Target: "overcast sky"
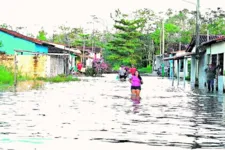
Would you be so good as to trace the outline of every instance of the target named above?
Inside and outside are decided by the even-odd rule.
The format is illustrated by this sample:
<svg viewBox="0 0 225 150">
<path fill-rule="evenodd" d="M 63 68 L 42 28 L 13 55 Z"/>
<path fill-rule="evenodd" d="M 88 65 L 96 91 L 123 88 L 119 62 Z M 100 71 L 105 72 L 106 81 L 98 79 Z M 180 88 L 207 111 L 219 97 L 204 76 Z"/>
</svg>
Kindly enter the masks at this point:
<svg viewBox="0 0 225 150">
<path fill-rule="evenodd" d="M 87 24 L 87 22 L 91 21 L 91 15 L 95 15 L 103 19 L 106 24 L 112 25 L 112 22 L 110 18 L 110 13 L 119 8 L 123 13 L 128 13 L 137 9 L 145 8 L 149 8 L 156 11 L 165 11 L 169 8 L 173 9 L 178 10 L 185 8 L 192 10 L 196 9 L 195 5 L 185 2 L 182 0 L 2 0 L 1 4 L 0 15 L 0 24 L 5 23 L 9 24 L 13 26 L 26 26 L 28 31 L 34 34 L 43 26 L 48 33 L 52 33 L 58 26 L 63 24 L 71 26 L 77 27 L 81 26 L 86 28 L 90 28 L 93 26 Z M 219 7 L 223 8 L 225 11 L 225 0 L 200 0 L 201 9 L 209 8 L 213 9 Z M 95 27 L 102 28 L 105 26 L 99 24 Z M 188 0 L 195 3 L 197 0 Z"/>
</svg>

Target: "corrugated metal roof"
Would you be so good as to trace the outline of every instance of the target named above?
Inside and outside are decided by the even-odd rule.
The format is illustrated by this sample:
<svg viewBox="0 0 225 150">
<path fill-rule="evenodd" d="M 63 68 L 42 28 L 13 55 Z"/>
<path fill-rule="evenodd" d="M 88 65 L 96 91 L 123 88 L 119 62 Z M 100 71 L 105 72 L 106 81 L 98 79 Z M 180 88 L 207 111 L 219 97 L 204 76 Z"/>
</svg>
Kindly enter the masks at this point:
<svg viewBox="0 0 225 150">
<path fill-rule="evenodd" d="M 76 53 L 81 54 L 81 51 L 79 49 L 67 48 L 65 45 L 53 43 L 51 42 L 47 42 L 45 41 L 44 43 L 52 45 L 57 48 L 61 49 L 72 52 Z"/>
<path fill-rule="evenodd" d="M 195 45 L 196 40 L 196 36 L 194 35 L 192 38 L 192 39 L 189 45 L 186 50 L 186 52 L 191 52 L 191 51 Z M 203 42 L 207 42 L 207 35 L 200 35 L 199 40 L 199 44 L 200 46 Z M 224 35 L 209 35 L 209 40 L 212 40 L 217 38 L 224 37 Z"/>
<path fill-rule="evenodd" d="M 188 46 L 187 44 L 181 44 L 181 45 L 178 43 L 171 43 L 167 45 L 169 46 L 168 47 L 167 52 L 169 53 L 173 53 L 177 51 L 186 49 Z M 181 50 L 180 48 L 181 46 Z"/>
<path fill-rule="evenodd" d="M 4 28 L 0 28 L 0 31 L 4 32 L 11 35 L 19 38 L 24 39 L 31 42 L 41 45 L 43 44 L 43 42 L 37 39 L 26 36 L 19 33 L 15 31 L 9 30 Z"/>
<path fill-rule="evenodd" d="M 186 56 L 190 56 L 195 54 L 196 53 L 188 52 L 184 52 L 186 53 L 182 53 L 173 57 L 169 57 L 162 59 L 166 61 L 167 60 L 175 60 L 182 59 Z"/>
<path fill-rule="evenodd" d="M 199 47 L 207 45 L 211 45 L 212 44 L 221 42 L 225 41 L 225 37 L 220 37 L 206 42 L 203 42 Z"/>
</svg>

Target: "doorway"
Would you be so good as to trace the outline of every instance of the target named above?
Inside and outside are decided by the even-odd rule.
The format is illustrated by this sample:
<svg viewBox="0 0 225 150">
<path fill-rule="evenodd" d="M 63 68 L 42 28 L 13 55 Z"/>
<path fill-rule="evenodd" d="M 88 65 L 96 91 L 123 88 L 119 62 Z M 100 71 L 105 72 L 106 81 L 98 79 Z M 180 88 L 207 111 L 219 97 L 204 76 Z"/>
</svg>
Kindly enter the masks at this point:
<svg viewBox="0 0 225 150">
<path fill-rule="evenodd" d="M 219 60 L 218 61 L 218 65 L 220 65 L 220 69 L 218 71 L 218 75 L 223 75 L 223 67 L 224 57 L 224 53 L 220 53 L 219 55 L 218 53 Z"/>
</svg>

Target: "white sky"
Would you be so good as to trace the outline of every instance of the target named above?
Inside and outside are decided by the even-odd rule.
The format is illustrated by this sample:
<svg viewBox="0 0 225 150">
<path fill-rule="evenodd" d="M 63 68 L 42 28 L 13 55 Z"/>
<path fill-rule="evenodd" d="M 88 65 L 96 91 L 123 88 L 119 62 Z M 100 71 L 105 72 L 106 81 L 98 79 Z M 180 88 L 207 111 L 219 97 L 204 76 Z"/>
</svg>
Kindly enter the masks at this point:
<svg viewBox="0 0 225 150">
<path fill-rule="evenodd" d="M 110 13 L 113 13 L 115 9 L 119 8 L 122 12 L 126 13 L 142 8 L 149 8 L 156 11 L 165 11 L 169 8 L 173 9 L 178 10 L 185 8 L 192 10 L 196 9 L 194 5 L 180 0 L 1 0 L 1 4 L 0 15 L 0 24 L 5 23 L 9 24 L 13 26 L 23 26 L 27 27 L 28 32 L 32 33 L 36 35 L 37 32 L 42 26 L 48 33 L 52 34 L 53 32 L 58 26 L 63 24 L 75 27 L 83 26 L 82 27 L 91 29 L 92 25 L 86 23 L 91 21 L 91 15 L 95 15 L 105 20 L 105 24 L 112 25 L 113 22 L 110 18 Z M 219 7 L 223 8 L 225 10 L 225 0 L 200 0 L 200 4 L 202 8 L 209 8 L 213 9 Z M 104 26 L 100 24 L 94 26 L 97 28 L 103 28 Z M 188 0 L 192 2 L 196 2 L 196 0 Z"/>
</svg>

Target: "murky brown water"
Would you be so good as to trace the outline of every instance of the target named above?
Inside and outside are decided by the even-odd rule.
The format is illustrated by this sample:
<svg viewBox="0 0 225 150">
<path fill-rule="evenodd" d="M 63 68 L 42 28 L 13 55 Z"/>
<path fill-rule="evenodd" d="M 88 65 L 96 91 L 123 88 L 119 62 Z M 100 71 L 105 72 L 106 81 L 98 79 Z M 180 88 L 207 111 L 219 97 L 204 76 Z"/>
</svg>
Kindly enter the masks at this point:
<svg viewBox="0 0 225 150">
<path fill-rule="evenodd" d="M 205 94 L 199 95 L 198 92 L 191 91 L 188 84 L 184 90 L 182 86 L 179 88 L 171 88 L 171 82 L 167 79 L 162 79 L 155 77 L 143 77 L 144 81 L 141 94 L 142 98 L 140 102 L 130 100 L 130 84 L 127 82 L 121 82 L 117 81 L 115 75 L 108 75 L 104 78 L 85 78 L 80 82 L 48 84 L 42 89 L 24 92 L 10 93 L 11 92 L 0 93 L 0 149 L 37 150 L 87 149 L 128 149 L 132 148 L 137 149 L 158 149 L 162 150 L 191 149 L 225 149 L 225 109 L 223 96 L 218 96 L 214 94 Z"/>
</svg>

